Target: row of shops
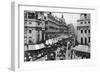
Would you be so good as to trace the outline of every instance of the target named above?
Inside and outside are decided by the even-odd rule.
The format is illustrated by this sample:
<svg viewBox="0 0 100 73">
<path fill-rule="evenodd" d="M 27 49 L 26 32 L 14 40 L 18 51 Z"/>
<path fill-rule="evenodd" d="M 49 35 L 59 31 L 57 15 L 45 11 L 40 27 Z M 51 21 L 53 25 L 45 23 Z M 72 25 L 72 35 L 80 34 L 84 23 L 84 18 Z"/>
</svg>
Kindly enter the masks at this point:
<svg viewBox="0 0 100 73">
<path fill-rule="evenodd" d="M 73 44 L 72 43 L 74 42 L 72 38 L 72 37 L 61 36 L 59 37 L 47 40 L 43 43 L 34 45 L 35 46 L 31 45 L 29 45 L 28 44 L 29 50 L 25 50 L 25 55 L 24 53 L 25 58 L 24 56 L 24 61 L 38 61 L 42 59 L 42 61 L 47 60 L 45 61 L 50 60 L 60 60 L 73 59 L 77 59 L 82 58 L 80 59 L 86 58 L 90 58 L 90 51 L 85 49 L 90 49 L 87 47 L 85 47 L 81 45 L 80 47 L 80 45 L 73 47 Z M 33 46 L 34 49 L 35 47 L 35 50 L 32 49 L 32 47 L 30 48 L 29 46 Z"/>
<path fill-rule="evenodd" d="M 72 48 L 72 59 L 75 59 L 80 58 L 78 59 L 82 58 L 80 59 L 88 58 L 89 60 L 90 56 L 90 47 L 85 45 L 77 45 L 79 46 L 74 46 L 76 47 Z"/>
<path fill-rule="evenodd" d="M 27 61 L 28 60 L 29 62 L 28 58 L 30 58 L 35 61 L 36 60 L 40 58 L 45 56 L 46 55 L 47 56 L 46 60 L 54 60 L 58 57 L 56 57 L 59 49 L 59 51 L 62 51 L 63 50 L 62 55 L 64 55 L 64 51 L 66 51 L 67 43 L 66 39 L 67 40 L 68 40 L 67 37 L 63 36 L 62 36 L 60 37 L 59 37 L 51 39 L 45 41 L 45 43 L 38 44 L 34 45 L 28 45 L 29 50 L 26 50 L 25 53 L 25 61 Z M 36 49 L 34 50 L 32 50 L 32 47 Z M 31 48 L 29 47 L 32 46 Z M 62 48 L 63 46 L 63 49 Z M 64 47 L 65 47 L 65 48 L 64 49 Z"/>
</svg>

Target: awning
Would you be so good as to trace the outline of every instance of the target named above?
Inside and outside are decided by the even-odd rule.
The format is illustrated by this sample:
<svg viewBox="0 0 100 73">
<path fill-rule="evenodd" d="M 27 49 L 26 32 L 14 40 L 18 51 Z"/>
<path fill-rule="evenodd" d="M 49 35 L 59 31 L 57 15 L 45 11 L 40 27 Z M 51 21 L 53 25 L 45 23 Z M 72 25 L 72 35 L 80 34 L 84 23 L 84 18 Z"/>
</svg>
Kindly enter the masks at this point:
<svg viewBox="0 0 100 73">
<path fill-rule="evenodd" d="M 42 42 L 42 44 L 30 45 L 29 44 L 29 49 L 27 50 L 36 50 L 41 49 L 45 47 L 45 46 Z"/>
<path fill-rule="evenodd" d="M 84 45 L 79 45 L 71 49 L 78 51 L 90 53 L 90 48 L 88 46 Z"/>
<path fill-rule="evenodd" d="M 67 38 L 69 37 L 64 35 L 59 37 L 58 37 L 47 40 L 46 41 L 47 46 L 49 44 L 53 44 L 58 42 L 59 41 L 60 41 L 65 38 Z"/>
</svg>

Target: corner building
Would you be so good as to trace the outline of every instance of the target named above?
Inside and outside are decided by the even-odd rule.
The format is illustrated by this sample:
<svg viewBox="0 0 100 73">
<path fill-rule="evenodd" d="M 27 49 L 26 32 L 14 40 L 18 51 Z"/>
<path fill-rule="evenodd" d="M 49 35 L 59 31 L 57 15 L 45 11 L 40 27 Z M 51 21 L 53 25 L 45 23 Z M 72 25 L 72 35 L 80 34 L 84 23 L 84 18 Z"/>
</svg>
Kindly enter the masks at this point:
<svg viewBox="0 0 100 73">
<path fill-rule="evenodd" d="M 29 11 L 24 11 L 24 41 L 25 45 L 33 45 L 38 43 L 44 40 L 45 38 L 45 33 L 44 35 L 45 27 L 45 17 L 43 12 Z"/>
<path fill-rule="evenodd" d="M 81 19 L 77 20 L 77 40 L 79 44 L 85 45 L 89 45 L 90 43 L 90 14 L 80 14 L 80 18 Z"/>
</svg>

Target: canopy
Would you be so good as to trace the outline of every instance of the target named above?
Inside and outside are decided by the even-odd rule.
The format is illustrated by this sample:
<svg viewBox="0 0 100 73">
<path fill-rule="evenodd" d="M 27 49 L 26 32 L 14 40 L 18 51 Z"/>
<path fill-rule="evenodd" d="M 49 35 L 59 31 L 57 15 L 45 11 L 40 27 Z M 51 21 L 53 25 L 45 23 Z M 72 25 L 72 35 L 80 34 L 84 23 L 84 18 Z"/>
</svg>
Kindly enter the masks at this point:
<svg viewBox="0 0 100 73">
<path fill-rule="evenodd" d="M 45 46 L 42 42 L 42 44 L 30 45 L 29 46 L 29 50 L 37 50 L 45 47 Z"/>
<path fill-rule="evenodd" d="M 50 44 L 51 45 L 57 43 L 57 42 L 62 40 L 64 38 L 68 38 L 68 36 L 62 35 L 62 36 L 54 38 L 48 40 L 47 39 L 45 44 L 49 45 Z M 36 50 L 40 49 L 45 48 L 45 46 L 42 42 L 41 44 L 31 45 L 28 46 L 28 50 Z"/>
<path fill-rule="evenodd" d="M 49 44 L 53 44 L 58 42 L 59 41 L 60 41 L 65 38 L 68 38 L 68 36 L 62 35 L 62 36 L 54 38 L 47 40 L 46 41 L 47 46 Z"/>
<path fill-rule="evenodd" d="M 85 52 L 90 53 L 90 48 L 88 46 L 84 45 L 79 45 L 77 46 L 71 49 L 73 49 L 73 50 Z"/>
</svg>

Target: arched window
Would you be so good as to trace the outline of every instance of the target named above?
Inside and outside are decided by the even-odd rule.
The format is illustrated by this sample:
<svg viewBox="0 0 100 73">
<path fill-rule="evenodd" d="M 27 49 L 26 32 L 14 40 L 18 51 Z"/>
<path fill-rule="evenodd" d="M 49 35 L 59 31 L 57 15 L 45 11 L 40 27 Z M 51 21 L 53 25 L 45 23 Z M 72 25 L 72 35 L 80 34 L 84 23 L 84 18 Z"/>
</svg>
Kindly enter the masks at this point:
<svg viewBox="0 0 100 73">
<path fill-rule="evenodd" d="M 87 38 L 85 36 L 85 46 L 87 43 Z"/>
<path fill-rule="evenodd" d="M 33 30 L 29 30 L 29 33 L 33 32 L 31 31 Z"/>
<path fill-rule="evenodd" d="M 81 44 L 83 44 L 83 38 L 81 36 Z"/>
<path fill-rule="evenodd" d="M 81 33 L 83 33 L 83 30 L 81 30 Z"/>
<path fill-rule="evenodd" d="M 88 30 L 88 33 L 90 33 L 90 30 Z"/>
<path fill-rule="evenodd" d="M 85 30 L 85 33 L 87 33 L 87 30 Z"/>
<path fill-rule="evenodd" d="M 90 43 L 90 37 L 88 37 L 88 43 Z"/>
</svg>

